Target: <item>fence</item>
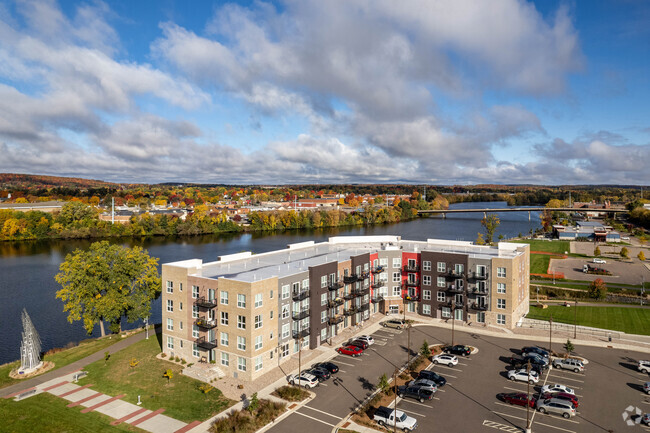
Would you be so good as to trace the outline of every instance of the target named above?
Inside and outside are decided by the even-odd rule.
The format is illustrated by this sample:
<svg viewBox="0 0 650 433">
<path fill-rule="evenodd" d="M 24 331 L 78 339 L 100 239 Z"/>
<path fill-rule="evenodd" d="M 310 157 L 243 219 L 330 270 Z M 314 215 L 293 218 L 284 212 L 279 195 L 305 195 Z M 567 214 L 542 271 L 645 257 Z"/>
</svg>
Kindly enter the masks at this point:
<svg viewBox="0 0 650 433">
<path fill-rule="evenodd" d="M 577 326 L 564 323 L 553 322 L 551 331 L 560 332 L 573 333 L 575 330 L 579 334 L 610 338 L 608 337 L 620 339 L 622 337 L 620 332 L 582 326 Z M 526 318 L 522 318 L 517 326 L 524 328 L 530 328 L 548 330 L 551 324 L 547 321 Z"/>
</svg>

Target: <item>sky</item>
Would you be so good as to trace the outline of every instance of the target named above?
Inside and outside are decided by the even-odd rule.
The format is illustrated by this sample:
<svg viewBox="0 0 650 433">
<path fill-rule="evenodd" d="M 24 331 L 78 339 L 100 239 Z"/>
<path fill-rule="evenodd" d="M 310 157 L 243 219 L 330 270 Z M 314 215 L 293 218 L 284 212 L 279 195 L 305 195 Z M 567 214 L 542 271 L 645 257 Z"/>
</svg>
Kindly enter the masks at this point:
<svg viewBox="0 0 650 433">
<path fill-rule="evenodd" d="M 177 182 L 247 184 L 340 183 L 497 184 L 607 184 L 650 185 L 650 2 L 643 0 L 526 1 L 522 0 L 307 0 L 222 2 L 157 0 L 105 1 L 0 0 L 0 172 L 82 177 L 117 182 Z"/>
</svg>

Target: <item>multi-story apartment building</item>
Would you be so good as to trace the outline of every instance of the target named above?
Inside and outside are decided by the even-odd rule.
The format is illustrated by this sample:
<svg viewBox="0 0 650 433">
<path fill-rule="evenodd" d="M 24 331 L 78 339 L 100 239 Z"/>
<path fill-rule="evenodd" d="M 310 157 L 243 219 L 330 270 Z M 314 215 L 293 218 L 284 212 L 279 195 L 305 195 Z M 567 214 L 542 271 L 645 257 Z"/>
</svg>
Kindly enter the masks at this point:
<svg viewBox="0 0 650 433">
<path fill-rule="evenodd" d="M 307 242 L 289 245 L 287 249 L 254 255 L 249 252 L 219 257 L 219 261 L 204 263 L 199 259 L 162 264 L 163 349 L 166 354 L 184 358 L 190 362 L 204 361 L 216 363 L 225 373 L 246 380 L 252 380 L 282 363 L 291 355 L 302 349 L 314 349 L 347 328 L 368 319 L 370 315 L 409 312 L 426 317 L 445 318 L 511 328 L 528 312 L 529 294 L 529 245 L 502 242 L 495 246 L 478 246 L 468 242 L 438 240 L 410 241 L 394 236 L 372 236 L 368 237 L 334 237 L 323 243 Z"/>
</svg>

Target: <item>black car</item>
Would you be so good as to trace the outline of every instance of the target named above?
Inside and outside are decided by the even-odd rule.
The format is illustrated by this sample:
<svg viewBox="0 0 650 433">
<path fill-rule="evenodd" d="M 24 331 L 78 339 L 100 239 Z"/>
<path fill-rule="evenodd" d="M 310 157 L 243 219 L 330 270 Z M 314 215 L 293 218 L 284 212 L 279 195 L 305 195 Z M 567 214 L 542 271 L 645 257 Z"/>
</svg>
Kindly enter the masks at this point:
<svg viewBox="0 0 650 433">
<path fill-rule="evenodd" d="M 339 371 L 339 367 L 335 364 L 331 362 L 321 362 L 313 365 L 312 368 L 318 368 L 326 370 L 330 373 L 333 374 L 337 373 Z"/>
<path fill-rule="evenodd" d="M 427 379 L 432 381 L 435 382 L 438 387 L 444 386 L 446 383 L 446 379 L 443 377 L 432 371 L 428 370 L 421 370 L 418 376 L 418 379 Z"/>
<path fill-rule="evenodd" d="M 469 356 L 471 353 L 471 349 L 469 346 L 461 345 L 456 345 L 452 346 L 444 346 L 442 349 L 443 352 L 462 356 Z"/>
<path fill-rule="evenodd" d="M 418 400 L 422 403 L 427 400 L 432 400 L 434 393 L 431 389 L 415 386 L 399 386 L 397 393 L 400 398 L 409 397 L 414 398 Z"/>
<path fill-rule="evenodd" d="M 330 378 L 331 376 L 330 372 L 323 368 L 318 367 L 305 371 L 315 376 L 318 380 L 320 382 L 324 381 Z"/>
<path fill-rule="evenodd" d="M 530 359 L 531 369 L 540 373 L 544 370 L 548 368 L 548 363 L 545 362 L 543 358 L 531 355 L 523 357 L 518 355 L 513 355 L 510 360 L 510 364 L 515 368 L 526 368 Z"/>
<path fill-rule="evenodd" d="M 542 357 L 547 358 L 549 357 L 549 352 L 545 350 L 538 347 L 532 346 L 528 347 L 523 347 L 521 352 L 523 357 L 529 354 L 536 354 Z"/>
<path fill-rule="evenodd" d="M 351 340 L 346 344 L 359 347 L 364 350 L 368 348 L 369 347 L 368 343 L 362 340 Z"/>
</svg>

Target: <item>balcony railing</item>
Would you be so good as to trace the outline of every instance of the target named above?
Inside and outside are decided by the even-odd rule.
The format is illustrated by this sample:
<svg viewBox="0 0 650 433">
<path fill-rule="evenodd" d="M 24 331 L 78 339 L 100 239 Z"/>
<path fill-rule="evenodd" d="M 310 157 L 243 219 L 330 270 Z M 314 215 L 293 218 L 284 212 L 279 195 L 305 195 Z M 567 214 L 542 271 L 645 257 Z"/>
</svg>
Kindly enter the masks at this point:
<svg viewBox="0 0 650 433">
<path fill-rule="evenodd" d="M 196 325 L 204 329 L 212 329 L 216 327 L 217 326 L 217 322 L 215 319 L 209 320 L 203 317 L 199 317 L 195 322 L 195 326 Z"/>
<path fill-rule="evenodd" d="M 465 304 L 463 303 L 465 302 L 458 302 L 454 300 L 449 300 L 448 302 L 447 300 L 446 306 L 458 309 L 463 308 Z"/>
<path fill-rule="evenodd" d="M 207 299 L 206 301 L 205 297 L 199 297 L 194 301 L 194 305 L 204 308 L 209 308 L 209 309 L 217 307 L 217 300 L 215 299 Z"/>
<path fill-rule="evenodd" d="M 385 269 L 385 267 L 383 266 L 377 266 L 372 269 L 372 273 L 378 274 L 379 273 L 383 272 Z"/>
<path fill-rule="evenodd" d="M 458 278 L 456 279 L 464 278 L 465 274 L 464 271 L 457 271 L 456 269 L 452 268 L 450 268 L 447 272 L 447 276 L 450 278 Z"/>
<path fill-rule="evenodd" d="M 355 274 L 351 274 L 353 275 L 345 276 L 344 275 L 343 280 L 344 284 L 350 284 L 355 282 L 358 280 L 358 276 Z"/>
<path fill-rule="evenodd" d="M 365 295 L 369 293 L 369 288 L 360 288 L 352 291 L 355 297 L 360 297 Z"/>
<path fill-rule="evenodd" d="M 364 271 L 359 275 L 359 279 L 368 279 L 370 276 L 370 272 L 366 271 Z"/>
<path fill-rule="evenodd" d="M 464 286 L 458 286 L 454 284 L 450 284 L 448 287 L 448 292 L 455 293 L 463 293 L 464 291 Z"/>
<path fill-rule="evenodd" d="M 343 299 L 347 300 L 351 300 L 355 298 L 356 296 L 355 292 L 353 291 L 349 291 L 351 292 L 346 293 L 343 295 Z"/>
<path fill-rule="evenodd" d="M 409 302 L 419 301 L 420 299 L 419 295 L 415 294 L 411 295 L 406 294 L 404 295 L 403 296 L 403 300 Z"/>
<path fill-rule="evenodd" d="M 310 330 L 309 328 L 305 328 L 305 329 L 298 331 L 299 330 L 294 330 L 292 331 L 292 335 L 294 339 L 302 338 L 306 337 L 310 335 Z"/>
<path fill-rule="evenodd" d="M 373 288 L 377 288 L 384 287 L 386 283 L 385 281 L 376 281 L 371 284 L 372 289 Z"/>
<path fill-rule="evenodd" d="M 298 311 L 294 311 L 292 314 L 293 321 L 294 320 L 301 320 L 306 318 L 310 316 L 310 311 L 309 309 L 305 309 L 305 310 Z"/>
<path fill-rule="evenodd" d="M 410 265 L 406 264 L 408 265 L 404 265 L 403 270 L 405 272 L 419 272 L 420 268 L 418 265 Z"/>
<path fill-rule="evenodd" d="M 331 325 L 335 325 L 340 323 L 343 322 L 344 318 L 344 315 L 337 315 L 330 317 L 328 320 L 328 324 Z"/>
<path fill-rule="evenodd" d="M 481 288 L 476 287 L 472 288 L 468 288 L 467 293 L 471 295 L 486 295 L 488 292 L 487 288 Z"/>
<path fill-rule="evenodd" d="M 333 291 L 333 290 L 337 290 L 342 287 L 343 287 L 344 283 L 341 281 L 333 281 L 328 284 L 328 290 Z"/>
<path fill-rule="evenodd" d="M 471 306 L 471 309 L 479 311 L 486 311 L 488 307 L 487 306 L 486 304 L 473 303 Z"/>
<path fill-rule="evenodd" d="M 292 297 L 293 301 L 300 301 L 305 299 L 309 297 L 309 290 L 302 290 L 300 291 L 295 291 L 292 293 Z"/>
<path fill-rule="evenodd" d="M 346 301 L 342 298 L 337 298 L 333 300 L 328 300 L 327 305 L 328 308 L 335 308 L 343 304 Z"/>
<path fill-rule="evenodd" d="M 406 280 L 405 285 L 408 287 L 414 287 L 419 285 L 419 280 L 417 279 L 413 279 L 415 280 Z"/>
<path fill-rule="evenodd" d="M 371 300 L 372 303 L 378 303 L 384 300 L 384 299 L 383 295 L 376 295 L 372 297 Z"/>
<path fill-rule="evenodd" d="M 472 274 L 472 278 L 476 280 L 484 280 L 488 279 L 489 273 L 487 272 L 475 272 Z"/>
<path fill-rule="evenodd" d="M 359 312 L 363 312 L 367 310 L 369 310 L 370 306 L 369 304 L 364 304 L 359 307 Z"/>
<path fill-rule="evenodd" d="M 197 346 L 203 349 L 209 350 L 213 349 L 217 347 L 217 343 L 216 339 L 211 341 L 205 339 L 205 337 L 199 337 L 199 338 L 194 341 L 197 345 Z"/>
<path fill-rule="evenodd" d="M 346 316 L 350 316 L 358 312 L 359 312 L 359 308 L 355 306 L 353 306 L 349 308 L 344 310 L 344 315 Z"/>
</svg>

